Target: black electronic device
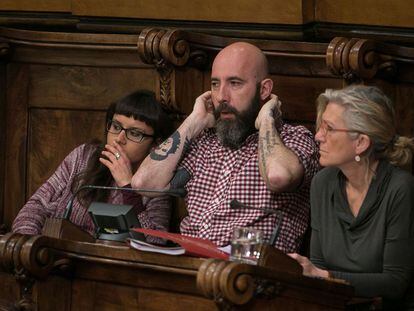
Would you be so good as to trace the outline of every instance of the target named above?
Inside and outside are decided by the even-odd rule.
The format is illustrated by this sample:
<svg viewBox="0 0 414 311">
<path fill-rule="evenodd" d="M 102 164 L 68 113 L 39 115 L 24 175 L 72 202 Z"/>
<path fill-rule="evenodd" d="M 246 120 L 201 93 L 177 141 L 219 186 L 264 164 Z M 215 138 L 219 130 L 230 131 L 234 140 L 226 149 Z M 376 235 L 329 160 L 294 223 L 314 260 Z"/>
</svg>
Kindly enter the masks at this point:
<svg viewBox="0 0 414 311">
<path fill-rule="evenodd" d="M 96 239 L 116 241 L 123 241 L 130 236 L 130 229 L 134 227 L 140 227 L 139 221 L 132 205 L 120 205 L 108 203 L 96 202 L 92 202 L 89 207 L 88 211 L 97 229 L 96 234 Z M 168 189 L 164 190 L 144 189 L 140 189 L 121 187 L 100 186 L 92 185 L 84 185 L 77 190 L 73 195 L 66 208 L 63 218 L 69 221 L 72 210 L 73 201 L 79 192 L 85 189 L 99 189 L 106 190 L 129 191 L 140 193 L 150 193 L 165 194 L 178 197 L 182 197 L 186 195 L 186 189 Z M 140 237 L 134 236 L 135 239 Z"/>
</svg>

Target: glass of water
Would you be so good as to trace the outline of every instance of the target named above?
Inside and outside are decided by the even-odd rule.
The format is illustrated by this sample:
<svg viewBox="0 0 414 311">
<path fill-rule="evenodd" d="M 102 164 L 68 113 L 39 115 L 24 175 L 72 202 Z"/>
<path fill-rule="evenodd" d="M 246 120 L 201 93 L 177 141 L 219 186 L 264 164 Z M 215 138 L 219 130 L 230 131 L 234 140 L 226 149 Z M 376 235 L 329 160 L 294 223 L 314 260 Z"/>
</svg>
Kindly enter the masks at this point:
<svg viewBox="0 0 414 311">
<path fill-rule="evenodd" d="M 233 261 L 255 265 L 257 265 L 257 262 L 260 257 L 260 253 L 263 240 L 263 232 L 257 229 L 246 227 L 237 227 L 233 229 L 233 234 L 231 246 L 231 253 L 230 260 Z"/>
</svg>

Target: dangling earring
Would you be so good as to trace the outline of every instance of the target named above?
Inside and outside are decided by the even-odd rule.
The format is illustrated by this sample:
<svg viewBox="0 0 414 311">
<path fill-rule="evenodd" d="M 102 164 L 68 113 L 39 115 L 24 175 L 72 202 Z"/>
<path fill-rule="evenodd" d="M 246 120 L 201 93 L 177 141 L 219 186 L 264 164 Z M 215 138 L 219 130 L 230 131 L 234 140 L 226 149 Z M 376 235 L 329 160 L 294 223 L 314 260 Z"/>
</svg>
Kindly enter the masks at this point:
<svg viewBox="0 0 414 311">
<path fill-rule="evenodd" d="M 355 156 L 355 161 L 358 162 L 362 161 L 361 160 L 360 156 L 358 155 Z"/>
</svg>

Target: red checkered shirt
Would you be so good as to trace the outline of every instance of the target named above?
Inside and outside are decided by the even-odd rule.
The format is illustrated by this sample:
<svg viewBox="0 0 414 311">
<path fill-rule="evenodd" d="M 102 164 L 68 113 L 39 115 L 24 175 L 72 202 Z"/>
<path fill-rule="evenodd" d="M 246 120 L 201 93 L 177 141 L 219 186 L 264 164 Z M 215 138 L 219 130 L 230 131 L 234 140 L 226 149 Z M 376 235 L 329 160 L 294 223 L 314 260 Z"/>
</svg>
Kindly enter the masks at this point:
<svg viewBox="0 0 414 311">
<path fill-rule="evenodd" d="M 253 227 L 264 232 L 265 241 L 269 241 L 277 219 L 277 215 L 255 210 L 234 210 L 229 207 L 233 198 L 250 207 L 272 209 L 280 209 L 282 216 L 282 220 L 278 237 L 274 246 L 285 252 L 293 252 L 298 251 L 304 233 L 308 225 L 310 205 L 309 200 L 309 193 L 310 181 L 319 168 L 317 147 L 309 130 L 302 126 L 292 126 L 284 123 L 280 132 L 280 136 L 284 144 L 298 156 L 304 168 L 304 178 L 300 187 L 294 191 L 277 194 L 269 190 L 260 175 L 258 165 L 258 133 L 251 134 L 238 150 L 232 150 L 221 145 L 213 129 L 206 130 L 196 139 L 191 143 L 188 151 L 180 165 L 190 173 L 191 177 L 185 188 L 188 192 L 186 199 L 188 214 L 183 220 L 180 228 L 182 234 L 209 239 L 219 246 L 224 246 L 230 244 L 233 227 Z"/>
</svg>

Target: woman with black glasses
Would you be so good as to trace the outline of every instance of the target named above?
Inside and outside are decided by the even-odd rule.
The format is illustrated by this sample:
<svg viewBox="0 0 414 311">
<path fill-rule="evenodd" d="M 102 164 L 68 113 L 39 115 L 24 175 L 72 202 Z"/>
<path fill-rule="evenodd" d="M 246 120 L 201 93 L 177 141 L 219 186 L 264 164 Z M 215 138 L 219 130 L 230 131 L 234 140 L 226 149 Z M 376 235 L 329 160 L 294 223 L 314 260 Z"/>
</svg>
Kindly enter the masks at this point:
<svg viewBox="0 0 414 311">
<path fill-rule="evenodd" d="M 81 145 L 73 150 L 63 161 L 52 176 L 37 190 L 20 211 L 13 223 L 12 231 L 20 233 L 36 235 L 40 234 L 46 218 L 50 217 L 54 218 L 62 216 L 69 201 L 77 190 L 86 185 L 130 187 L 131 178 L 151 149 L 171 134 L 172 128 L 171 122 L 152 92 L 144 91 L 137 91 L 109 105 L 106 117 L 106 143 L 102 144 L 97 141 Z M 168 197 L 148 198 L 134 192 L 93 189 L 85 189 L 80 191 L 74 200 L 70 221 L 92 234 L 96 231 L 95 225 L 87 212 L 88 205 L 93 201 L 134 205 L 141 226 L 158 230 L 168 230 L 170 214 L 170 202 Z"/>
</svg>

